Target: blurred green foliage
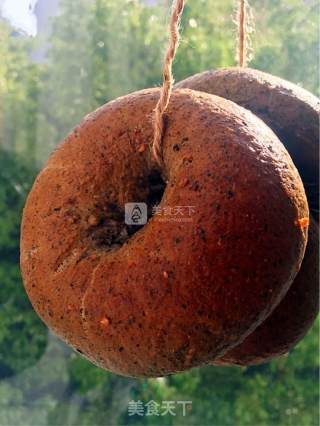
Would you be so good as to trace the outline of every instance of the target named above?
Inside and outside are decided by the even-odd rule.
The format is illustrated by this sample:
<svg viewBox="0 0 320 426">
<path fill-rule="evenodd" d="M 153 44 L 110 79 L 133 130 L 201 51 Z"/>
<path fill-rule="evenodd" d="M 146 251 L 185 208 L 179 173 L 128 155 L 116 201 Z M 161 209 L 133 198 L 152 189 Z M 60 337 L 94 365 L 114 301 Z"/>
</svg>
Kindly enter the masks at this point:
<svg viewBox="0 0 320 426">
<path fill-rule="evenodd" d="M 21 214 L 26 195 L 35 176 L 35 169 L 27 166 L 25 161 L 16 155 L 0 150 L 0 283 L 0 302 L 1 306 L 0 315 L 0 378 L 11 376 L 36 363 L 45 350 L 47 331 L 44 325 L 40 322 L 32 309 L 22 285 L 19 268 L 19 234 Z"/>
<path fill-rule="evenodd" d="M 54 20 L 47 61 L 39 64 L 31 59 L 39 41 L 15 36 L 12 27 L 3 19 L 0 23 L 0 209 L 0 425 L 7 425 L 145 425 L 318 425 L 318 367 L 318 323 L 288 356 L 264 365 L 248 368 L 208 366 L 164 379 L 137 380 L 120 377 L 97 368 L 67 348 L 49 333 L 32 310 L 22 286 L 19 270 L 19 228 L 23 203 L 37 171 L 62 137 L 87 113 L 109 100 L 138 89 L 160 85 L 162 55 L 167 37 L 168 1 L 144 2 L 137 0 L 61 0 L 61 12 Z M 251 66 L 291 80 L 318 94 L 318 2 L 297 0 L 252 0 L 257 30 L 253 39 L 255 56 Z M 232 22 L 233 0 L 195 0 L 187 3 L 182 23 L 182 41 L 174 66 L 176 80 L 206 69 L 234 65 L 235 28 Z M 192 409 L 183 417 L 181 409 L 176 408 L 176 416 L 129 416 L 128 407 L 129 400 L 146 402 L 153 400 L 160 404 L 164 401 L 192 401 Z"/>
</svg>

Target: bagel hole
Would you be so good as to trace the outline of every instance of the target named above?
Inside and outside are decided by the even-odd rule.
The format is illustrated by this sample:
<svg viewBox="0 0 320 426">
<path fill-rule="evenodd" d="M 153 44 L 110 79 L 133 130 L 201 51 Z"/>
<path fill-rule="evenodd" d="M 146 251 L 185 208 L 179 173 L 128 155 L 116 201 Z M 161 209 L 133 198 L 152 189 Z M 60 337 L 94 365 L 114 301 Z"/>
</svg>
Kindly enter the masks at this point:
<svg viewBox="0 0 320 426">
<path fill-rule="evenodd" d="M 154 170 L 149 174 L 148 178 L 149 196 L 148 194 L 147 200 L 148 210 L 150 206 L 150 212 L 148 211 L 149 216 L 150 218 L 152 215 L 152 210 L 153 206 L 157 205 L 161 202 L 166 186 L 166 184 L 159 170 Z"/>
<path fill-rule="evenodd" d="M 153 210 L 155 206 L 159 205 L 162 199 L 166 186 L 166 184 L 159 170 L 155 169 L 150 172 L 150 173 L 147 177 L 146 181 L 144 181 L 142 185 L 146 185 L 148 189 L 147 194 L 147 198 L 138 202 L 145 202 L 147 205 L 148 222 L 153 215 Z M 146 225 L 126 225 L 127 231 L 130 238 L 133 235 Z M 142 191 L 145 188 L 141 188 Z"/>
<path fill-rule="evenodd" d="M 87 235 L 97 248 L 110 250 L 119 248 L 135 234 L 146 225 L 129 225 L 125 223 L 125 210 L 116 203 L 108 202 L 104 209 L 104 214 L 99 217 L 94 214 L 90 214 L 87 220 L 88 227 L 87 231 Z M 160 171 L 154 169 L 143 179 L 139 183 L 137 189 L 137 200 L 134 202 L 147 204 L 147 223 L 153 215 L 153 208 L 161 202 L 166 186 L 165 182 L 161 175 Z"/>
</svg>

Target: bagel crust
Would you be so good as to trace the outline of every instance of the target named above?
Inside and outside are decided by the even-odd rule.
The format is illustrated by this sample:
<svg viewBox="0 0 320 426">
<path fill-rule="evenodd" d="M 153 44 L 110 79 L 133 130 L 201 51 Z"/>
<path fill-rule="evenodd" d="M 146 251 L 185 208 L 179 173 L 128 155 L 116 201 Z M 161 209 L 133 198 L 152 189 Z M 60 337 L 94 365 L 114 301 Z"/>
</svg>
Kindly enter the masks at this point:
<svg viewBox="0 0 320 426">
<path fill-rule="evenodd" d="M 173 93 L 167 113 L 167 127 L 163 143 L 164 164 L 161 171 L 152 159 L 148 148 L 153 136 L 152 115 L 159 96 L 158 88 L 134 93 L 109 103 L 84 118 L 52 155 L 35 182 L 24 209 L 21 242 L 21 267 L 26 290 L 36 311 L 51 329 L 79 352 L 99 366 L 126 376 L 162 376 L 209 363 L 245 339 L 270 313 L 286 293 L 300 267 L 306 246 L 307 234 L 308 208 L 303 186 L 298 173 L 289 156 L 272 131 L 250 112 L 222 98 L 190 90 L 178 90 Z M 150 176 L 161 172 L 166 185 L 159 207 L 189 206 L 194 210 L 188 223 L 171 220 L 162 221 L 154 214 L 147 224 L 131 235 L 124 223 L 125 202 L 151 202 L 153 196 Z"/>
<path fill-rule="evenodd" d="M 273 130 L 289 152 L 300 174 L 306 190 L 310 208 L 314 217 L 318 222 L 319 204 L 319 132 L 320 100 L 309 92 L 294 84 L 282 79 L 257 70 L 246 68 L 226 68 L 217 70 L 209 70 L 190 77 L 176 84 L 175 88 L 188 88 L 213 94 L 232 101 L 251 111 L 260 118 Z"/>
<path fill-rule="evenodd" d="M 273 358 L 288 353 L 305 335 L 312 325 L 319 311 L 319 229 L 317 223 L 311 219 L 310 223 L 307 247 L 300 271 L 296 277 L 288 292 L 279 305 L 265 321 L 239 345 L 214 362 L 214 364 L 235 365 L 247 365 L 258 364 L 270 361 Z"/>
</svg>

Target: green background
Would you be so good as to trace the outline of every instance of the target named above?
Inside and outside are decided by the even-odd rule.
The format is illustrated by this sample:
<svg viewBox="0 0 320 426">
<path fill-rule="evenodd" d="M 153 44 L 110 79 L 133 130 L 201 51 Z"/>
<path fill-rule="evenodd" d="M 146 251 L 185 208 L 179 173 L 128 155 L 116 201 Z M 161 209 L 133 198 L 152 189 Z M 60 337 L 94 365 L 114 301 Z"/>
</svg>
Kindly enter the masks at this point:
<svg viewBox="0 0 320 426">
<path fill-rule="evenodd" d="M 96 368 L 73 352 L 51 334 L 33 312 L 22 287 L 18 263 L 19 253 L 19 226 L 24 200 L 36 174 L 53 148 L 84 115 L 109 100 L 138 89 L 160 85 L 162 55 L 167 38 L 168 2 L 162 1 L 152 5 L 136 0 L 62 0 L 60 15 L 54 19 L 47 60 L 39 63 L 32 60 L 32 53 L 44 43 L 40 36 L 34 39 L 17 35 L 7 21 L 0 20 L 0 339 L 0 425 L 109 425 L 113 424 L 188 425 L 318 425 L 318 323 L 290 354 L 267 364 L 248 368 L 232 367 L 205 367 L 163 379 L 135 380 L 120 377 Z M 257 31 L 252 38 L 255 55 L 251 66 L 290 80 L 318 95 L 318 35 L 319 3 L 311 0 L 252 0 Z M 174 66 L 176 80 L 206 69 L 234 65 L 236 32 L 232 20 L 234 6 L 232 0 L 189 0 L 182 21 L 182 40 Z M 179 407 L 176 416 L 129 416 L 127 403 L 131 400 L 146 402 L 153 400 L 160 404 L 164 401 L 192 400 L 192 408 L 184 418 Z"/>
</svg>

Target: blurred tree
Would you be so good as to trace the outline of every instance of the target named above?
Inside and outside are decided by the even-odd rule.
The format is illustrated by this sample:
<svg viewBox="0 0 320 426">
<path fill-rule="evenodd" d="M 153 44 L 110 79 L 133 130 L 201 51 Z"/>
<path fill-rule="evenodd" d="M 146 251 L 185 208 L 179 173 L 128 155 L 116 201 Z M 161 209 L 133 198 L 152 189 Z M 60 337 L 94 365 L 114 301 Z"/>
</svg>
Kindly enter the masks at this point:
<svg viewBox="0 0 320 426">
<path fill-rule="evenodd" d="M 0 19 L 0 39 L 2 59 L 0 69 L 0 122 L 1 126 L 0 139 L 0 146 L 13 150 L 19 153 L 27 154 L 25 161 L 33 165 L 37 160 L 37 152 L 38 148 L 37 143 L 37 131 L 38 121 L 41 116 L 41 112 L 38 107 L 38 98 L 41 86 L 42 67 L 30 62 L 28 53 L 32 43 L 30 40 L 21 37 L 17 37 L 8 23 Z"/>
<path fill-rule="evenodd" d="M 187 2 L 185 11 L 182 20 L 182 41 L 177 54 L 174 70 L 176 80 L 180 80 L 190 75 L 209 69 L 234 65 L 235 27 L 233 23 L 234 5 L 232 0 L 218 2 L 215 0 L 199 0 L 195 2 Z"/>
<path fill-rule="evenodd" d="M 161 54 L 159 54 L 166 39 L 164 20 L 164 8 L 157 5 L 148 6 L 143 2 L 136 0 L 129 1 L 125 0 L 97 0 L 94 5 L 94 14 L 90 25 L 92 37 L 91 49 L 93 69 L 92 82 L 94 101 L 98 106 L 107 101 L 135 90 L 153 86 L 161 81 Z"/>
<path fill-rule="evenodd" d="M 1 149 L 0 154 L 0 284 L 0 301 L 1 305 L 0 316 L 0 378 L 12 375 L 35 363 L 39 359 L 45 348 L 47 331 L 31 307 L 21 281 L 19 269 L 19 241 L 21 213 L 28 190 L 35 175 L 35 170 L 25 165 L 25 160 Z"/>
<path fill-rule="evenodd" d="M 90 49 L 91 34 L 88 27 L 92 14 L 92 0 L 61 0 L 60 5 L 60 14 L 53 22 L 53 34 L 50 40 L 51 45 L 48 53 L 47 70 L 43 76 L 44 84 L 41 96 L 41 108 L 45 117 L 39 127 L 39 139 L 45 142 L 41 153 L 45 159 L 49 153 L 55 146 L 77 123 L 82 117 L 92 109 L 92 69 Z"/>
<path fill-rule="evenodd" d="M 319 2 L 314 0 L 307 1 L 299 0 L 292 0 L 284 2 L 280 0 L 256 0 L 255 2 L 251 2 L 254 7 L 254 15 L 256 23 L 256 31 L 253 38 L 254 44 L 255 56 L 251 66 L 281 77 L 298 84 L 317 95 L 319 95 L 319 71 L 318 67 L 319 61 Z"/>
</svg>

